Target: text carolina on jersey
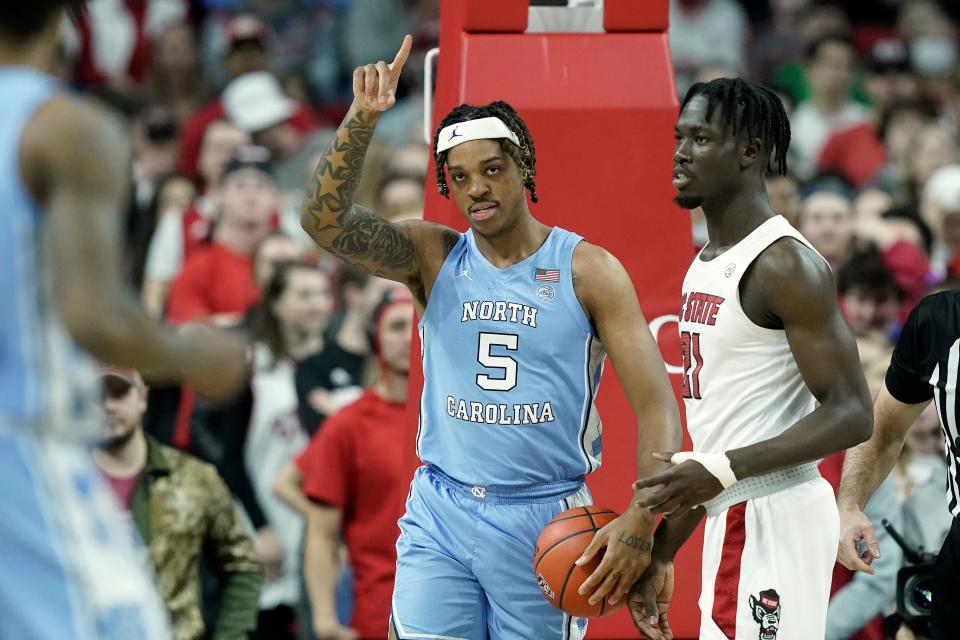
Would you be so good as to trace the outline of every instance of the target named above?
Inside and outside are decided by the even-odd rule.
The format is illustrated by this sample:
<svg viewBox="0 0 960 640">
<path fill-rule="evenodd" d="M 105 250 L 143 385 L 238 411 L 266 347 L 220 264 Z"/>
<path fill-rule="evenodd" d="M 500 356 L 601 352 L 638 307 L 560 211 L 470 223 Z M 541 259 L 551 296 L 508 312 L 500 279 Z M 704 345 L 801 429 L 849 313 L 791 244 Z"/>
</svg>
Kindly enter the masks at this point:
<svg viewBox="0 0 960 640">
<path fill-rule="evenodd" d="M 523 425 L 547 423 L 556 420 L 551 402 L 504 404 L 475 402 L 447 396 L 447 413 L 450 417 L 468 422 L 505 425 Z M 538 308 L 517 303 L 498 301 L 464 301 L 461 322 L 482 321 L 497 321 L 524 325 L 533 328 L 537 327 Z"/>
</svg>

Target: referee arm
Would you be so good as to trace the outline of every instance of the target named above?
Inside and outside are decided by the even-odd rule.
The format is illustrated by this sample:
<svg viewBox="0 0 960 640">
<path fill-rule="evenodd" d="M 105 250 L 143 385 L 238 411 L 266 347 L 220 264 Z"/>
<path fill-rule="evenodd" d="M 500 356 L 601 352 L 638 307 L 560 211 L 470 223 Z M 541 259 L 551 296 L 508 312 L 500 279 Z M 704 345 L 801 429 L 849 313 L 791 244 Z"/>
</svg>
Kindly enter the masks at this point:
<svg viewBox="0 0 960 640">
<path fill-rule="evenodd" d="M 870 566 L 874 559 L 881 557 L 873 526 L 863 513 L 866 503 L 891 471 L 899 456 L 909 429 L 928 404 L 929 400 L 916 404 L 906 404 L 894 398 L 885 384 L 880 391 L 874 406 L 875 423 L 872 437 L 867 441 L 848 451 L 843 467 L 837 502 L 841 517 L 841 536 L 838 552 L 838 561 L 849 569 L 875 573 Z M 862 541 L 866 546 L 862 553 L 857 553 L 857 544 Z"/>
<path fill-rule="evenodd" d="M 838 549 L 838 561 L 849 569 L 873 573 L 871 565 L 880 553 L 873 527 L 863 511 L 867 502 L 892 469 L 901 451 L 908 430 L 932 399 L 932 392 L 926 371 L 930 368 L 926 356 L 930 350 L 931 338 L 940 332 L 933 322 L 933 298 L 927 298 L 914 309 L 905 323 L 891 360 L 884 384 L 879 393 L 874 406 L 875 421 L 874 432 L 869 440 L 848 451 L 844 464 L 838 494 L 838 506 L 841 517 L 841 537 Z M 858 553 L 858 543 L 866 546 Z"/>
</svg>

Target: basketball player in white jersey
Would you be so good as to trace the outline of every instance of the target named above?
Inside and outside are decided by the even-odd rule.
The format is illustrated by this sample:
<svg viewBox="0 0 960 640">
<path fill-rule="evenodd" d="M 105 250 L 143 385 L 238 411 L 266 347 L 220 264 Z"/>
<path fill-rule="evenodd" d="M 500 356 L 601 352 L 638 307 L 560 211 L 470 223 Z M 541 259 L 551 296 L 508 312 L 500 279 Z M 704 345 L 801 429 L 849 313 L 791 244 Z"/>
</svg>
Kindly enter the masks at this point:
<svg viewBox="0 0 960 640">
<path fill-rule="evenodd" d="M 817 471 L 816 460 L 864 441 L 872 431 L 872 408 L 853 336 L 838 306 L 834 278 L 826 261 L 768 204 L 764 176 L 771 161 L 783 175 L 790 127 L 779 98 L 771 91 L 736 78 L 694 84 L 685 96 L 676 128 L 674 182 L 680 207 L 701 207 L 706 217 L 710 241 L 692 263 L 684 280 L 679 324 L 684 368 L 682 387 L 693 452 L 661 455 L 676 466 L 638 481 L 635 486 L 659 488 L 641 503 L 668 516 L 656 530 L 652 565 L 636 587 L 630 602 L 639 630 L 656 638 L 655 592 L 672 589 L 671 561 L 675 552 L 707 513 L 703 553 L 700 639 L 796 640 L 823 638 L 839 521 L 832 489 Z M 661 596 L 660 609 L 669 603 Z"/>
<path fill-rule="evenodd" d="M 126 638 L 166 639 L 170 637 L 164 610 L 154 592 L 145 554 L 134 546 L 133 534 L 93 466 L 89 447 L 95 439 L 107 435 L 99 406 L 99 380 L 90 355 L 100 360 L 143 370 L 156 380 L 190 379 L 204 395 L 224 401 L 239 391 L 247 372 L 245 345 L 211 331 L 178 336 L 152 323 L 123 283 L 120 268 L 121 212 L 127 207 L 130 160 L 125 129 L 92 104 L 72 96 L 50 73 L 57 67 L 62 23 L 69 9 L 81 9 L 80 0 L 33 0 L 0 4 L 0 218 L 0 450 L 0 636 L 38 640 Z"/>
<path fill-rule="evenodd" d="M 679 415 L 655 341 L 647 327 L 628 273 L 613 256 L 572 232 L 543 224 L 532 215 L 527 201 L 537 202 L 535 149 L 530 133 L 519 114 L 505 102 L 455 107 L 437 127 L 434 146 L 438 192 L 452 197 L 471 228 L 465 233 L 417 219 L 395 224 L 352 202 L 369 142 L 380 114 L 394 105 L 397 82 L 412 42 L 408 35 L 393 62 L 358 67 L 354 73 L 354 102 L 319 164 L 301 213 L 303 228 L 326 250 L 374 274 L 407 284 L 418 301 L 424 382 L 416 450 L 424 465 L 416 471 L 400 528 L 390 633 L 393 638 L 448 638 L 452 640 L 570 640 L 583 637 L 587 624 L 557 610 L 544 599 L 529 567 L 540 530 L 561 510 L 590 501 L 583 478 L 600 465 L 601 428 L 593 402 L 604 352 L 609 354 L 638 421 L 638 464 L 653 473 L 661 462 L 652 458 L 654 442 L 677 441 Z M 649 560 L 650 511 L 637 505 L 642 496 L 636 494 L 623 514 L 597 533 L 587 554 L 605 553 L 586 587 L 593 602 L 615 603 L 632 587 Z"/>
</svg>

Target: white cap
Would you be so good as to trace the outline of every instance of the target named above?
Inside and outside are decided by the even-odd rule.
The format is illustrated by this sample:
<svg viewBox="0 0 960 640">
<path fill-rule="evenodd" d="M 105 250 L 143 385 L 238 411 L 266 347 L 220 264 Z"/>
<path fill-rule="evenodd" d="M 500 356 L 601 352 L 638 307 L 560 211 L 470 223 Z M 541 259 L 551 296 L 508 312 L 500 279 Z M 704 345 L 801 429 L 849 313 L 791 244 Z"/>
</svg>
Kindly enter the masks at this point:
<svg viewBox="0 0 960 640">
<path fill-rule="evenodd" d="M 924 188 L 924 200 L 930 200 L 950 212 L 960 212 L 960 164 L 951 164 L 938 169 L 928 180 Z"/>
<path fill-rule="evenodd" d="M 248 132 L 255 132 L 264 130 L 285 121 L 296 111 L 297 103 L 285 95 L 277 79 L 270 72 L 260 71 L 242 75 L 231 82 L 223 92 L 222 99 L 226 114 L 230 121 L 239 128 Z"/>
</svg>

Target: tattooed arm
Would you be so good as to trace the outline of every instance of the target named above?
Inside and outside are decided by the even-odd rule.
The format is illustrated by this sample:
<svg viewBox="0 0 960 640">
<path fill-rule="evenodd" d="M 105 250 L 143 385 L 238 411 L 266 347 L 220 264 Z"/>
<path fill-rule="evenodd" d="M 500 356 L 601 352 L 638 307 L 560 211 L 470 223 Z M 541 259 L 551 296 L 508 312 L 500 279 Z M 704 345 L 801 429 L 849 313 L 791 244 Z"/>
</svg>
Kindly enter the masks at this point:
<svg viewBox="0 0 960 640">
<path fill-rule="evenodd" d="M 460 236 L 453 229 L 421 221 L 409 221 L 397 224 L 389 222 L 368 209 L 352 202 L 360 179 L 365 156 L 379 115 L 395 103 L 394 95 L 401 70 L 409 54 L 412 40 L 408 35 L 392 64 L 381 62 L 354 70 L 354 102 L 319 163 L 301 211 L 301 224 L 320 247 L 374 275 L 405 283 L 424 305 L 437 270 Z"/>
</svg>

